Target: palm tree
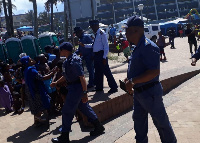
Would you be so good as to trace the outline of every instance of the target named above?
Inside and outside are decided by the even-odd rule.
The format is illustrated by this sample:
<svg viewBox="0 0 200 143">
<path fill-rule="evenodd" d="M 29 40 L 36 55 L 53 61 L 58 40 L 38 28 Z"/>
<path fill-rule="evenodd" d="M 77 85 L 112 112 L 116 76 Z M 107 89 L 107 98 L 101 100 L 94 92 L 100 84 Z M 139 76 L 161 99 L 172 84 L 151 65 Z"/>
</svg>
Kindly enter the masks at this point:
<svg viewBox="0 0 200 143">
<path fill-rule="evenodd" d="M 33 3 L 34 17 L 34 35 L 37 39 L 38 37 L 38 25 L 37 12 L 37 4 L 36 0 L 28 0 Z"/>
<path fill-rule="evenodd" d="M 56 6 L 58 2 L 64 2 L 64 0 L 47 0 L 46 4 L 45 2 L 45 7 L 48 12 L 51 10 L 51 31 L 54 32 L 53 18 L 53 7 L 54 3 Z"/>
<path fill-rule="evenodd" d="M 11 32 L 9 24 L 10 22 L 9 23 L 9 18 L 7 10 L 7 4 L 5 0 L 2 0 L 4 11 L 4 13 L 6 21 L 6 29 L 9 34 L 9 37 Z"/>
<path fill-rule="evenodd" d="M 16 6 L 12 4 L 12 1 L 10 0 L 5 1 L 7 0 L 0 0 L 0 12 L 2 12 L 2 8 L 3 9 L 6 21 L 6 29 L 8 33 L 9 36 L 14 36 L 14 32 L 13 23 L 12 9 L 16 9 Z"/>
<path fill-rule="evenodd" d="M 14 36 L 14 31 L 13 22 L 12 9 L 13 8 L 12 5 L 12 1 L 11 0 L 7 0 L 8 2 L 8 6 L 9 20 L 9 24 L 10 30 L 11 34 L 10 32 L 11 36 Z"/>
<path fill-rule="evenodd" d="M 68 4 L 67 1 L 64 1 L 64 40 L 67 41 L 68 41 L 68 29 L 69 23 L 68 19 L 69 21 L 67 13 L 68 9 L 67 10 L 68 5 L 67 7 Z"/>
</svg>

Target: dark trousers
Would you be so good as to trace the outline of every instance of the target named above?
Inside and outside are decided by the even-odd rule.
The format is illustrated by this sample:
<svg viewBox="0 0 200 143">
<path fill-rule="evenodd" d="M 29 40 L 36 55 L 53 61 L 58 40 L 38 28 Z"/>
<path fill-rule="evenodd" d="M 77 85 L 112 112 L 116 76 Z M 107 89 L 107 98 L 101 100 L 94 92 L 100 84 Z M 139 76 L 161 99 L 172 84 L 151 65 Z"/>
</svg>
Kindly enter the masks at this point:
<svg viewBox="0 0 200 143">
<path fill-rule="evenodd" d="M 89 73 L 89 85 L 92 86 L 94 85 L 94 61 L 92 56 L 85 56 L 83 59 L 85 60 L 87 69 Z"/>
<path fill-rule="evenodd" d="M 68 93 L 66 97 L 66 99 L 64 105 L 62 109 L 62 132 L 70 132 L 71 130 L 72 121 L 76 112 L 77 107 L 82 113 L 88 117 L 88 121 L 91 122 L 92 122 L 97 119 L 97 116 L 91 107 L 87 101 L 87 103 L 83 103 L 81 99 L 82 99 L 83 93 L 82 85 L 80 84 L 76 84 L 72 85 L 68 85 Z"/>
<path fill-rule="evenodd" d="M 170 46 L 174 48 L 174 37 L 169 37 L 169 43 L 172 45 Z"/>
<path fill-rule="evenodd" d="M 136 137 L 135 138 L 138 142 L 143 143 L 148 143 L 148 139 L 147 135 L 148 131 L 148 113 L 151 115 L 153 122 L 157 129 L 159 133 L 160 137 L 162 143 L 177 143 L 177 141 L 174 133 L 170 123 L 163 103 L 162 94 L 163 92 L 161 84 L 158 84 L 140 93 L 136 91 L 135 90 L 134 97 L 134 114 L 133 112 L 134 128 L 136 133 Z"/>
<path fill-rule="evenodd" d="M 197 48 L 197 41 L 189 41 L 190 53 L 192 54 L 193 53 L 192 49 L 192 45 L 194 45 L 195 49 L 194 48 L 196 54 Z"/>
<path fill-rule="evenodd" d="M 103 64 L 103 57 L 104 51 L 100 51 L 100 52 L 95 53 L 94 57 L 94 61 L 95 75 L 95 81 L 96 89 L 101 89 L 99 90 L 103 89 L 103 81 L 104 75 L 106 76 L 108 83 L 109 87 L 112 89 L 117 89 L 117 87 L 118 87 L 116 82 L 112 74 L 108 64 L 108 60 L 106 57 L 106 65 Z"/>
</svg>

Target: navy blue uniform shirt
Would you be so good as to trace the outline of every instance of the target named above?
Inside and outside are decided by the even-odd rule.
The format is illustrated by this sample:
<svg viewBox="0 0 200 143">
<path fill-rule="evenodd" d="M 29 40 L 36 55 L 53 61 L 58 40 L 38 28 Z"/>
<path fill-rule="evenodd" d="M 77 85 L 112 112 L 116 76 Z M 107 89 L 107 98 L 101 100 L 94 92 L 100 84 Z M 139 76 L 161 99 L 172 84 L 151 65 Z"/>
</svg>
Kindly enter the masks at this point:
<svg viewBox="0 0 200 143">
<path fill-rule="evenodd" d="M 78 80 L 79 79 L 81 78 L 79 77 L 84 75 L 83 65 L 82 67 L 82 61 L 80 57 L 75 53 L 73 54 L 67 58 L 63 64 L 63 76 L 66 78 L 67 82 L 74 82 Z"/>
<path fill-rule="evenodd" d="M 93 48 L 87 48 L 80 46 L 79 45 L 78 51 L 77 49 L 76 53 L 79 54 L 81 53 L 83 57 L 86 56 L 92 56 L 93 54 Z M 82 37 L 79 39 L 80 42 L 84 44 L 92 44 L 93 42 L 92 38 L 90 36 L 83 33 Z"/>
<path fill-rule="evenodd" d="M 200 45 L 196 52 L 192 57 L 192 58 L 196 58 L 194 59 L 199 60 L 200 58 Z"/>
<path fill-rule="evenodd" d="M 140 41 L 139 42 L 132 53 L 131 57 L 130 58 L 128 67 L 127 78 L 130 79 L 139 76 L 148 70 L 151 70 L 160 69 L 160 51 L 158 46 L 150 40 L 144 36 L 140 39 Z M 135 87 L 139 87 L 148 83 L 154 82 L 155 81 L 159 81 L 159 75 L 153 79 L 152 80 L 145 83 L 140 83 L 135 85 Z"/>
</svg>

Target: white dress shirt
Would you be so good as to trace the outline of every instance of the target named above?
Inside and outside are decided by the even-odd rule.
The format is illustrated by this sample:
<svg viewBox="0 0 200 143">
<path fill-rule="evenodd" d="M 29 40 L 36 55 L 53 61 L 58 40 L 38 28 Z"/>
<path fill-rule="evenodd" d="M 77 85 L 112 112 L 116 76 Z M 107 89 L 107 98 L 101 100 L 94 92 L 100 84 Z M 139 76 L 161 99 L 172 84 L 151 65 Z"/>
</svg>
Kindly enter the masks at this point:
<svg viewBox="0 0 200 143">
<path fill-rule="evenodd" d="M 99 28 L 96 33 L 95 36 L 94 43 L 92 44 L 85 44 L 85 48 L 93 48 L 93 52 L 98 52 L 102 50 L 104 51 L 104 53 L 103 58 L 106 59 L 108 54 L 109 50 L 108 40 L 105 32 Z"/>
</svg>

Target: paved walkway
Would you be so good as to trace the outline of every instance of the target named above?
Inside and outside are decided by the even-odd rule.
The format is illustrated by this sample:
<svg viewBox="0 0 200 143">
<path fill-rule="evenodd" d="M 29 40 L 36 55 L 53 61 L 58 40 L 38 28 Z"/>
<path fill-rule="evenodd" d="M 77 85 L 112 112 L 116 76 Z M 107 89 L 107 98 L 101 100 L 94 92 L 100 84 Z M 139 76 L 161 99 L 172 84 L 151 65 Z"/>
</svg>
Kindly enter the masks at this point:
<svg viewBox="0 0 200 143">
<path fill-rule="evenodd" d="M 185 83 L 165 96 L 164 99 L 165 104 L 170 98 L 172 99 L 176 99 L 176 102 L 171 105 L 167 107 L 167 112 L 169 116 L 169 118 L 175 133 L 177 137 L 178 143 L 199 143 L 200 137 L 200 106 L 200 75 L 197 75 L 190 80 Z M 149 131 L 148 135 L 149 139 L 149 143 L 159 143 L 161 142 L 156 128 L 155 127 L 150 117 L 149 118 Z M 134 137 L 135 135 L 134 129 L 132 129 L 124 135 L 115 141 L 115 143 L 126 143 L 131 142 L 135 143 Z"/>
</svg>

